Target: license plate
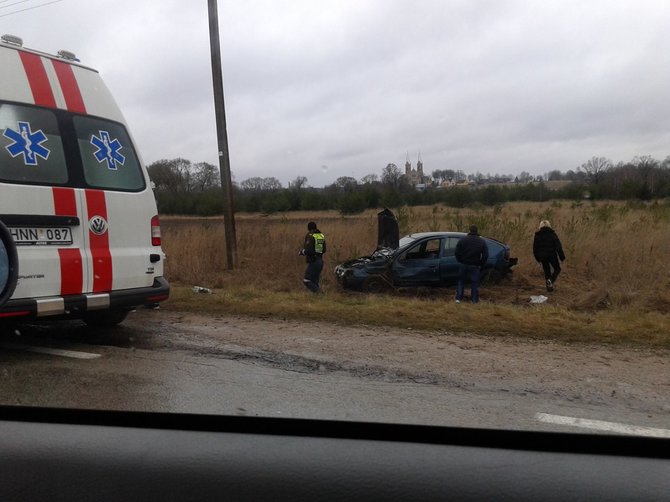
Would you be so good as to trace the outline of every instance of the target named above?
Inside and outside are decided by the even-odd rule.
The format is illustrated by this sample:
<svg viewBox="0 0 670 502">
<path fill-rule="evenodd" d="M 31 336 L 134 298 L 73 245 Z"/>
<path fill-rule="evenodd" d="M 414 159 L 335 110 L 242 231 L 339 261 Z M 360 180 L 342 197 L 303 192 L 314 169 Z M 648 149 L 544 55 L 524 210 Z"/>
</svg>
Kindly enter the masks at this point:
<svg viewBox="0 0 670 502">
<path fill-rule="evenodd" d="M 12 227 L 9 229 L 16 245 L 69 245 L 73 243 L 71 229 L 68 227 L 51 227 L 47 228 L 29 227 Z"/>
</svg>

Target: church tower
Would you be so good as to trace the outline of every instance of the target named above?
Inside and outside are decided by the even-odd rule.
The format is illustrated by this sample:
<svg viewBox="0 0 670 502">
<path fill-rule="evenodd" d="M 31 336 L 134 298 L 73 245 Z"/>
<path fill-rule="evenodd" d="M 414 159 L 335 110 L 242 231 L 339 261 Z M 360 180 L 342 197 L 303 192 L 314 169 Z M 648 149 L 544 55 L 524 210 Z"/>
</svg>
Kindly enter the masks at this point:
<svg viewBox="0 0 670 502">
<path fill-rule="evenodd" d="M 409 157 L 409 153 L 407 152 L 405 167 L 405 173 L 407 177 L 411 176 L 411 165 Z"/>
<path fill-rule="evenodd" d="M 423 163 L 422 163 L 420 151 L 419 150 L 417 166 L 417 171 L 419 176 L 420 182 L 423 182 L 424 173 L 423 172 Z"/>
</svg>

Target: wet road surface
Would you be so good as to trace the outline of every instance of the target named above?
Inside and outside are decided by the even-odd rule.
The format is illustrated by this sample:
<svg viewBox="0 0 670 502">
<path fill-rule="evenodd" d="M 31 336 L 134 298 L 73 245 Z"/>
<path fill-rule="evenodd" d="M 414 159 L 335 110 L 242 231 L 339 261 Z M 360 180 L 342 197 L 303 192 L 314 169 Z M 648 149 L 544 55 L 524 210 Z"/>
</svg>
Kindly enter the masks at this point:
<svg viewBox="0 0 670 502">
<path fill-rule="evenodd" d="M 450 371 L 439 371 L 417 364 L 402 364 L 375 353 L 374 345 L 367 344 L 360 357 L 320 351 L 313 325 L 287 324 L 218 317 L 198 324 L 166 311 L 137 310 L 119 328 L 90 328 L 78 321 L 27 324 L 0 328 L 0 404 L 77 408 L 354 420 L 513 429 L 576 430 L 561 420 L 542 420 L 544 416 L 574 417 L 665 430 L 670 424 L 670 406 L 667 400 L 642 392 L 624 401 L 546 390 L 535 390 L 531 383 L 524 385 L 496 382 L 493 376 L 481 381 Z M 375 331 L 359 335 L 371 339 L 390 334 Z M 280 331 L 284 338 L 271 344 L 266 343 Z M 301 339 L 300 347 L 286 333 Z M 352 329 L 332 327 L 333 332 Z"/>
</svg>

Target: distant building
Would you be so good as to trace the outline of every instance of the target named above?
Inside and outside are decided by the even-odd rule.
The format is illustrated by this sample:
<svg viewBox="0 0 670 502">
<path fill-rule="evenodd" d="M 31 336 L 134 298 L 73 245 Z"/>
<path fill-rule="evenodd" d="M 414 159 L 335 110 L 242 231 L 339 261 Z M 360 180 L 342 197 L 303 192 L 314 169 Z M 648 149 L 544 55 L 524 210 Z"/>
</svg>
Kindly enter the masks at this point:
<svg viewBox="0 0 670 502">
<path fill-rule="evenodd" d="M 457 186 L 458 187 L 465 187 L 474 186 L 474 182 L 471 182 L 467 180 L 461 180 L 457 181 L 456 179 L 450 179 L 442 182 L 439 186 L 439 188 L 449 188 Z"/>
<path fill-rule="evenodd" d="M 405 166 L 405 176 L 409 184 L 416 187 L 418 185 L 422 185 L 425 190 L 426 185 L 430 183 L 431 179 L 430 177 L 425 175 L 423 169 L 423 163 L 419 152 L 418 159 L 416 169 L 412 169 L 412 166 L 409 158 L 409 154 L 407 153 L 406 161 Z"/>
</svg>

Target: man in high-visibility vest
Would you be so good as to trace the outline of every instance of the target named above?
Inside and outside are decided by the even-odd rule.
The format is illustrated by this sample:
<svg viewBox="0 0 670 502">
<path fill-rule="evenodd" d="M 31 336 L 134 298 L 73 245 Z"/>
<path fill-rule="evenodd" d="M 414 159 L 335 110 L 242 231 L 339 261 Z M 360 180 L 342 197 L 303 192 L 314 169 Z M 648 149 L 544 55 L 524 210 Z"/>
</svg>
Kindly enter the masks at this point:
<svg viewBox="0 0 670 502">
<path fill-rule="evenodd" d="M 323 268 L 323 261 L 322 257 L 326 250 L 326 244 L 325 237 L 317 227 L 316 222 L 309 222 L 307 227 L 309 232 L 305 236 L 303 248 L 298 254 L 306 256 L 307 266 L 304 276 L 303 283 L 309 290 L 315 293 L 320 293 L 319 281 L 321 272 Z"/>
</svg>

